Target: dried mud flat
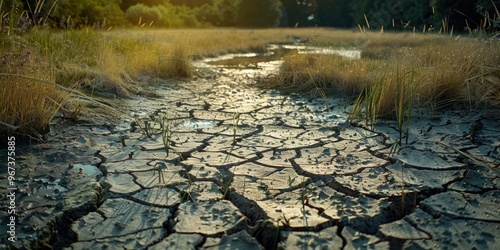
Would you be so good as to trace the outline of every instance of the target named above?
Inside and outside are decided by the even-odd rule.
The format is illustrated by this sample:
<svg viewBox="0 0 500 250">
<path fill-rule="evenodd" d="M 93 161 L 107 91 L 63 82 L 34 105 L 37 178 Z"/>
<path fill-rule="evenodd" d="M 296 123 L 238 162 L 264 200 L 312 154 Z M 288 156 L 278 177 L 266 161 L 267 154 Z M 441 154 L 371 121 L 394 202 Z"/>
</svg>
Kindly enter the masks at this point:
<svg viewBox="0 0 500 250">
<path fill-rule="evenodd" d="M 74 126 L 56 118 L 47 142 L 18 149 L 16 181 L 18 185 L 16 243 L 7 242 L 7 209 L 0 211 L 2 228 L 0 248 L 13 249 L 55 248 L 64 249 L 324 249 L 500 249 L 500 192 L 498 184 L 499 168 L 493 168 L 485 162 L 498 162 L 500 148 L 500 123 L 494 111 L 441 111 L 428 115 L 424 112 L 415 114 L 411 123 L 410 140 L 391 155 L 391 147 L 398 139 L 397 124 L 392 121 L 381 121 L 371 130 L 346 123 L 350 103 L 340 98 L 318 98 L 289 95 L 254 88 L 249 85 L 258 74 L 266 74 L 273 64 L 258 63 L 254 69 L 234 69 L 198 64 L 202 77 L 181 83 L 158 82 L 154 88 L 162 98 L 133 98 L 122 109 L 138 117 L 113 124 L 85 118 Z M 151 136 L 146 136 L 144 123 L 150 116 L 170 118 L 164 123 L 171 148 L 166 152 L 159 123 L 151 121 Z M 2 169 L 2 207 L 8 207 L 6 173 Z"/>
</svg>

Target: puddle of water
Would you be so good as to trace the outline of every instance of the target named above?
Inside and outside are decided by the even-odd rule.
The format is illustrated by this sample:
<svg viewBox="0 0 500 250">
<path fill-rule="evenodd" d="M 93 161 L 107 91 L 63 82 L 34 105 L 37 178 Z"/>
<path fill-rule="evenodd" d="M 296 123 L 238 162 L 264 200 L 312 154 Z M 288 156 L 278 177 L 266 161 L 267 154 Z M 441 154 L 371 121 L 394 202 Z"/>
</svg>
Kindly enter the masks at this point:
<svg viewBox="0 0 500 250">
<path fill-rule="evenodd" d="M 184 127 L 199 129 L 208 128 L 212 128 L 216 126 L 216 125 L 214 121 L 200 120 L 191 120 L 189 121 L 185 121 L 183 124 Z"/>
<path fill-rule="evenodd" d="M 227 60 L 229 61 L 235 58 L 249 58 L 259 56 L 259 54 L 255 53 L 235 53 L 233 54 L 229 54 L 213 58 L 209 58 L 202 60 L 205 62 L 209 64 L 218 64 L 213 62 L 218 62 Z"/>
<path fill-rule="evenodd" d="M 96 174 L 100 171 L 97 167 L 93 165 L 83 164 L 74 164 L 74 168 L 77 173 L 82 173 L 91 176 Z"/>
<path fill-rule="evenodd" d="M 129 114 L 133 117 L 139 117 L 137 118 L 147 117 L 148 115 L 149 114 L 145 111 L 133 111 Z"/>
<path fill-rule="evenodd" d="M 131 122 L 129 119 L 127 119 L 115 126 L 111 132 L 112 133 L 120 133 L 125 132 L 130 130 L 130 126 Z"/>
<path fill-rule="evenodd" d="M 298 52 L 300 53 L 298 54 L 317 54 L 336 55 L 350 59 L 360 59 L 361 57 L 361 51 L 359 50 L 335 50 L 320 48 L 316 49 L 312 49 Z"/>
<path fill-rule="evenodd" d="M 275 53 L 264 54 L 262 55 L 258 55 L 254 53 L 250 53 L 243 56 L 233 56 L 232 58 L 206 62 L 210 65 L 216 65 L 220 66 L 221 65 L 225 67 L 234 68 L 258 68 L 259 66 L 258 64 L 262 62 L 274 61 L 279 59 L 282 57 Z"/>
<path fill-rule="evenodd" d="M 226 68 L 251 69 L 259 69 L 264 66 L 265 68 L 267 62 L 272 62 L 273 67 L 281 64 L 281 60 L 284 55 L 289 53 L 304 54 L 338 55 L 339 56 L 350 59 L 361 59 L 361 50 L 349 49 L 336 49 L 324 47 L 318 47 L 302 45 L 279 45 L 273 44 L 269 46 L 269 53 L 263 54 L 250 53 L 225 55 L 220 57 L 202 60 L 206 65 L 213 66 L 222 66 Z"/>
<path fill-rule="evenodd" d="M 324 47 L 319 47 L 300 45 L 271 45 L 269 49 L 277 49 L 281 48 L 287 50 L 295 50 L 299 54 L 312 54 L 333 55 L 337 55 L 345 58 L 352 59 L 361 59 L 361 50 L 351 49 L 336 49 Z"/>
</svg>

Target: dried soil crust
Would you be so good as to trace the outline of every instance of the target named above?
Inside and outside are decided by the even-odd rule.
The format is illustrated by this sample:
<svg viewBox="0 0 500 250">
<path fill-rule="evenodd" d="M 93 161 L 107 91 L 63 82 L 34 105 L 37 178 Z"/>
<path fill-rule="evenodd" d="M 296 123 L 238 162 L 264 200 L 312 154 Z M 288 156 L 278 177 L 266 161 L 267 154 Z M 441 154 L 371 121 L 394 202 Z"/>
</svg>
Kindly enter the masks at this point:
<svg viewBox="0 0 500 250">
<path fill-rule="evenodd" d="M 57 119 L 47 142 L 19 149 L 24 156 L 18 158 L 19 170 L 16 176 L 19 187 L 17 241 L 13 244 L 6 241 L 6 230 L 1 231 L 1 248 L 26 249 L 48 247 L 74 249 L 104 248 L 161 249 L 172 247 L 183 249 L 210 248 L 224 249 L 369 248 L 385 249 L 396 248 L 457 248 L 498 249 L 500 242 L 500 214 L 497 209 L 500 199 L 498 170 L 463 155 L 456 149 L 492 162 L 498 161 L 500 142 L 500 122 L 484 110 L 463 112 L 448 111 L 433 115 L 441 118 L 436 120 L 417 112 L 412 120 L 410 141 L 389 158 L 390 148 L 397 138 L 396 123 L 382 120 L 372 131 L 346 123 L 345 99 L 339 98 L 320 99 L 295 95 L 285 96 L 273 91 L 254 89 L 249 84 L 259 73 L 266 74 L 279 64 L 267 63 L 252 71 L 198 66 L 213 76 L 180 83 L 169 82 L 152 87 L 163 98 L 155 99 L 134 98 L 123 111 L 136 114 L 168 114 L 170 118 L 171 148 L 167 156 L 158 123 L 150 122 L 153 126 L 151 138 L 145 135 L 134 121 L 124 116 L 120 122 L 107 124 L 89 118 L 69 127 Z M 1 210 L 2 226 L 7 224 L 7 212 Z M 438 145 L 437 140 L 452 148 Z"/>
</svg>

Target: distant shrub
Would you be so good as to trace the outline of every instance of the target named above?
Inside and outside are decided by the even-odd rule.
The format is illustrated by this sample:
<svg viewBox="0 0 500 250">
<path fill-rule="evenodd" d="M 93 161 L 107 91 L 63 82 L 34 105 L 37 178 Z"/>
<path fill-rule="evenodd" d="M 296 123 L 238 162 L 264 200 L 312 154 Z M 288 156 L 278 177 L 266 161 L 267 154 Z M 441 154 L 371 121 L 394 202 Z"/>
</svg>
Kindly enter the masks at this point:
<svg viewBox="0 0 500 250">
<path fill-rule="evenodd" d="M 176 8 L 176 15 L 182 22 L 182 26 L 185 27 L 197 27 L 201 24 L 200 23 L 196 17 L 195 12 L 191 9 L 188 8 L 184 6 L 181 6 Z"/>
<path fill-rule="evenodd" d="M 137 4 L 130 7 L 126 10 L 125 16 L 127 20 L 133 24 L 141 25 L 144 24 L 150 25 L 151 24 L 158 24 L 156 25 L 162 24 L 163 19 L 163 15 L 162 10 L 158 7 L 153 7 L 147 6 L 143 4 Z"/>
<path fill-rule="evenodd" d="M 102 28 L 109 26 L 122 26 L 125 20 L 123 11 L 119 7 L 120 0 L 110 0 L 106 1 L 102 0 L 90 0 L 86 1 L 68 0 L 66 1 L 49 1 L 44 4 L 40 13 L 34 13 L 31 15 L 45 17 L 44 19 L 49 20 L 53 26 L 64 28 L 75 28 L 85 26 L 92 26 Z M 35 5 L 30 5 L 29 9 L 35 9 Z M 52 12 L 48 11 L 52 8 Z"/>
</svg>

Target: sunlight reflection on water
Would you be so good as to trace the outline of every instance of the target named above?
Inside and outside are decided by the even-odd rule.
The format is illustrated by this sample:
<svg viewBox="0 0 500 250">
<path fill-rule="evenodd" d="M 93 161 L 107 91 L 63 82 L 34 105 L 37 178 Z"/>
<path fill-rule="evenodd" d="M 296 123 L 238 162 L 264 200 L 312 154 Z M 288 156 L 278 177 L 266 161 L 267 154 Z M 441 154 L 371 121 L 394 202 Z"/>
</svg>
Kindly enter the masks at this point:
<svg viewBox="0 0 500 250">
<path fill-rule="evenodd" d="M 199 129 L 206 128 L 210 128 L 215 127 L 215 123 L 213 121 L 201 120 L 188 120 L 190 121 L 185 121 L 183 124 L 184 127 Z"/>
</svg>

